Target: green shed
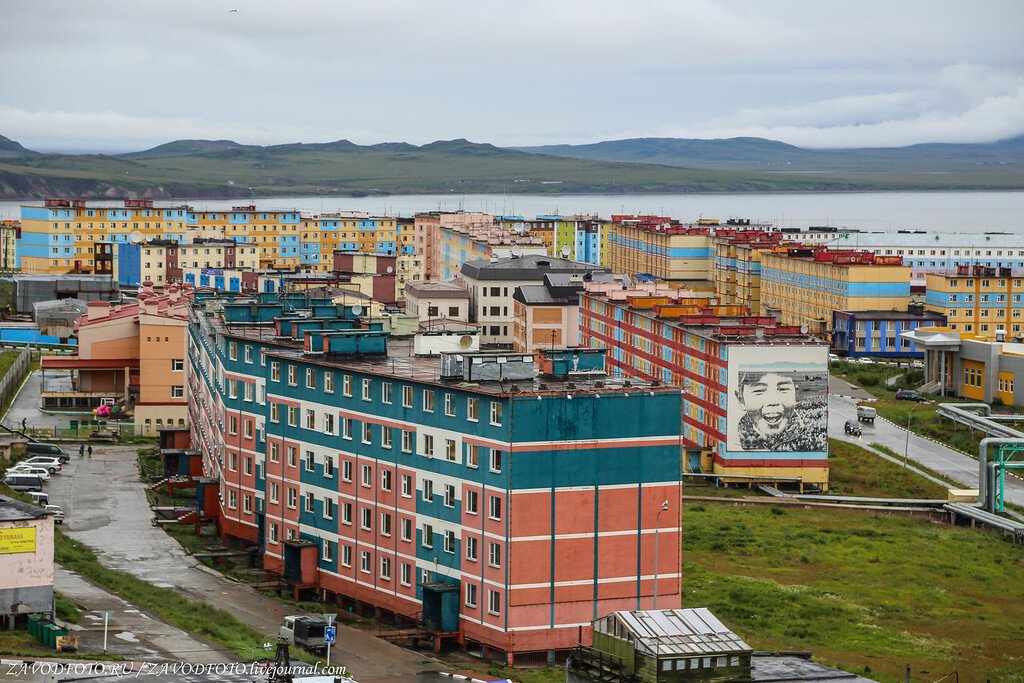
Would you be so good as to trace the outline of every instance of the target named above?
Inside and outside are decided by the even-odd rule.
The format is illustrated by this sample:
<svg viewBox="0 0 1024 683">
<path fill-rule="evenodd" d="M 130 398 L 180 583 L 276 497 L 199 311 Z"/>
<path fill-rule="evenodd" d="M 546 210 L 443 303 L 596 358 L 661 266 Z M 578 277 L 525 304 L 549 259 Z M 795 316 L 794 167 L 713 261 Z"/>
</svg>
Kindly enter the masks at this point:
<svg viewBox="0 0 1024 683">
<path fill-rule="evenodd" d="M 600 660 L 612 661 L 622 675 L 647 683 L 673 683 L 677 681 L 751 681 L 751 648 L 705 608 L 689 609 L 614 612 L 593 622 L 593 646 L 590 651 Z"/>
</svg>

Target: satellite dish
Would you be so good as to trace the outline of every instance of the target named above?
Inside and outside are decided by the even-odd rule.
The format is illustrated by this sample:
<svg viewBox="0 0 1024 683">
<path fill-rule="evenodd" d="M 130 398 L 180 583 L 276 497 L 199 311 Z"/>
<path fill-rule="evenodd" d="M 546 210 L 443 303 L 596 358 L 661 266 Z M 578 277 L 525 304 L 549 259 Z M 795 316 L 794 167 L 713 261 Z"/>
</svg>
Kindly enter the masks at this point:
<svg viewBox="0 0 1024 683">
<path fill-rule="evenodd" d="M 352 314 L 357 316 L 361 315 L 363 312 L 363 308 L 360 304 L 356 304 L 351 307 Z"/>
<path fill-rule="evenodd" d="M 389 274 L 393 272 L 393 268 L 390 266 L 389 265 L 386 269 L 386 272 Z"/>
<path fill-rule="evenodd" d="M 561 250 L 561 255 L 563 258 L 567 258 L 570 254 L 570 250 L 568 246 L 563 246 Z"/>
<path fill-rule="evenodd" d="M 468 335 L 463 335 L 459 341 L 460 346 L 466 348 L 470 348 L 473 340 L 472 336 Z"/>
<path fill-rule="evenodd" d="M 806 325 L 801 325 L 800 330 L 802 334 L 807 334 L 808 330 L 808 326 Z"/>
<path fill-rule="evenodd" d="M 133 244 L 140 244 L 143 240 L 143 234 L 139 231 L 133 231 L 130 236 L 130 242 Z"/>
</svg>

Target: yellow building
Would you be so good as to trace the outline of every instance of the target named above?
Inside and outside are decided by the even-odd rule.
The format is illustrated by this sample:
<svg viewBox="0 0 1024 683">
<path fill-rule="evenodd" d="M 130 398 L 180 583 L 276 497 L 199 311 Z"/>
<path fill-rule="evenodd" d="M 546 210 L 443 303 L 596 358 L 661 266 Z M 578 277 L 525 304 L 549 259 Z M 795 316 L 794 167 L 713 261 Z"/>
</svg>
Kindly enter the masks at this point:
<svg viewBox="0 0 1024 683">
<path fill-rule="evenodd" d="M 1007 339 L 1018 341 L 1024 340 L 1022 315 L 1024 291 L 1024 273 L 1014 273 L 1010 268 L 981 266 L 961 266 L 955 271 L 944 273 L 930 273 L 926 275 L 926 290 L 925 309 L 946 316 L 950 330 L 972 334 L 978 339 L 995 340 L 1000 333 Z"/>
<path fill-rule="evenodd" d="M 0 269 L 5 270 L 11 270 L 16 268 L 17 263 L 16 246 L 21 233 L 21 226 L 20 221 L 4 220 L 0 222 Z"/>
<path fill-rule="evenodd" d="M 721 304 L 735 304 L 744 306 L 757 315 L 761 310 L 761 254 L 778 247 L 782 244 L 780 235 L 762 231 L 748 230 L 721 231 L 711 238 L 714 250 L 714 261 L 713 276 L 717 296 Z"/>
<path fill-rule="evenodd" d="M 714 252 L 710 242 L 710 230 L 706 228 L 693 228 L 665 222 L 655 222 L 644 217 L 637 219 L 624 218 L 605 227 L 608 233 L 606 265 L 614 272 L 637 274 L 648 274 L 667 281 L 695 281 L 710 280 L 713 267 Z"/>
<path fill-rule="evenodd" d="M 761 256 L 761 304 L 763 309 L 784 324 L 806 325 L 809 333 L 827 337 L 835 310 L 854 311 L 906 311 L 910 301 L 910 268 L 902 265 L 902 256 L 877 256 L 871 253 L 827 250 L 802 247 L 780 246 L 777 251 L 763 252 Z"/>
</svg>

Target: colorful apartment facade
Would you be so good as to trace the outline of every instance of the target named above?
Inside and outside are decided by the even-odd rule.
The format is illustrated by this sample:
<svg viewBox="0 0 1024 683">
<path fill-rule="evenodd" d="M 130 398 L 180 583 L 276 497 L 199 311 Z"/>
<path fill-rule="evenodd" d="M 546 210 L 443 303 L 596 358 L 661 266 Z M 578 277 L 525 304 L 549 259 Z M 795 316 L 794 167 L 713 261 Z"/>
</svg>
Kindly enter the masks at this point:
<svg viewBox="0 0 1024 683">
<path fill-rule="evenodd" d="M 123 207 L 94 207 L 81 200 L 46 200 L 43 206 L 21 206 L 23 229 L 16 263 L 26 273 L 94 273 L 100 267 L 98 253 L 102 244 L 136 244 L 153 241 L 173 241 L 183 245 L 206 239 L 221 240 L 250 245 L 256 252 L 258 268 L 286 268 L 325 272 L 331 269 L 333 250 L 342 249 L 394 255 L 399 250 L 398 219 L 391 217 L 373 217 L 359 211 L 320 216 L 294 210 L 259 209 L 256 205 L 237 206 L 227 211 L 198 211 L 189 206 L 157 207 L 152 200 L 125 200 Z M 406 227 L 402 242 L 407 247 L 411 241 L 411 229 Z"/>
<path fill-rule="evenodd" d="M 225 535 L 260 545 L 266 567 L 326 601 L 346 606 L 362 603 L 425 622 L 428 628 L 501 655 L 510 665 L 543 652 L 550 661 L 589 636 L 593 615 L 652 607 L 656 582 L 659 607 L 680 606 L 679 541 L 680 389 L 638 382 L 587 380 L 602 377 L 603 351 L 557 350 L 538 355 L 541 376 L 536 376 L 534 354 L 467 354 L 420 358 L 365 324 L 347 307 L 290 297 L 235 302 L 197 297 L 189 337 L 189 393 L 194 447 L 202 450 L 206 473 L 219 483 L 221 530 Z"/>
<path fill-rule="evenodd" d="M 42 402 L 44 408 L 94 408 L 100 405 L 119 406 L 133 416 L 136 434 L 154 437 L 163 426 L 187 426 L 188 412 L 185 395 L 185 349 L 188 314 L 185 292 L 176 284 L 163 288 L 147 283 L 139 292 L 137 303 L 120 305 L 101 301 L 88 302 L 88 313 L 75 323 L 79 349 L 70 356 L 42 357 L 41 364 L 44 375 Z M 47 381 L 44 373 L 49 370 L 60 370 L 71 374 L 70 381 Z"/>
<path fill-rule="evenodd" d="M 830 347 L 833 353 L 854 357 L 923 358 L 923 350 L 917 347 L 912 339 L 904 337 L 902 333 L 925 327 L 943 326 L 947 323 L 944 315 L 923 310 L 922 304 L 912 304 L 908 311 L 834 311 Z"/>
<path fill-rule="evenodd" d="M 648 274 L 667 281 L 687 281 L 714 280 L 710 275 L 713 267 L 714 251 L 709 239 L 711 228 L 705 227 L 684 226 L 665 217 L 612 215 L 613 225 L 608 226 L 608 253 L 606 264 L 612 271 L 630 274 Z"/>
<path fill-rule="evenodd" d="M 825 337 L 831 334 L 833 311 L 906 311 L 910 302 L 909 268 L 903 265 L 900 256 L 879 256 L 866 252 L 854 252 L 796 246 L 783 246 L 775 250 L 761 253 L 761 294 L 762 310 L 787 325 L 805 326 L 813 335 Z"/>
<path fill-rule="evenodd" d="M 951 330 L 970 334 L 979 339 L 993 341 L 1001 334 L 1004 338 L 1019 342 L 1024 340 L 1022 329 L 1024 310 L 1024 270 L 1013 270 L 1008 267 L 959 266 L 955 270 L 938 273 L 927 273 L 926 279 L 925 310 L 945 317 Z"/>
<path fill-rule="evenodd" d="M 8 270 L 12 270 L 16 267 L 17 261 L 17 244 L 21 234 L 21 222 L 18 220 L 0 220 L 0 269 Z"/>
<path fill-rule="evenodd" d="M 744 315 L 745 308 L 733 306 L 708 306 L 700 299 L 675 298 L 663 292 L 653 296 L 643 290 L 622 290 L 587 284 L 580 296 L 581 345 L 608 350 L 608 366 L 623 376 L 685 386 L 681 424 L 688 471 L 720 475 L 726 483 L 763 481 L 828 489 L 827 410 L 827 346 L 791 325 L 782 325 L 768 316 Z M 762 397 L 777 394 L 783 397 L 770 405 Z M 758 401 L 765 416 L 758 417 Z"/>
<path fill-rule="evenodd" d="M 761 256 L 764 251 L 768 251 L 780 246 L 785 236 L 781 233 L 752 230 L 727 229 L 718 231 L 710 238 L 714 248 L 714 259 L 713 276 L 716 294 L 720 303 L 746 306 L 752 312 L 761 312 Z"/>
</svg>

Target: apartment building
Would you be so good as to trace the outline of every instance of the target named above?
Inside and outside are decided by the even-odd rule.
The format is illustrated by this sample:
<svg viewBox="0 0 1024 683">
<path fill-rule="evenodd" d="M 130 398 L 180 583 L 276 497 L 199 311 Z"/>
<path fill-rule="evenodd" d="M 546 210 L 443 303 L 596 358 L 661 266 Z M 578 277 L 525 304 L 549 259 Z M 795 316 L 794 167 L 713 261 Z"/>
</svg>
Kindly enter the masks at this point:
<svg viewBox="0 0 1024 683">
<path fill-rule="evenodd" d="M 224 535 L 259 545 L 266 568 L 303 590 L 348 609 L 360 604 L 423 621 L 436 633 L 457 633 L 458 641 L 501 657 L 505 663 L 563 658 L 578 641 L 589 642 L 592 615 L 653 606 L 657 584 L 659 607 L 680 606 L 679 541 L 680 389 L 636 381 L 597 380 L 605 358 L 603 351 L 554 349 L 538 354 L 539 377 L 533 354 L 466 353 L 441 357 L 419 357 L 383 332 L 367 328 L 350 307 L 267 294 L 255 299 L 208 298 L 200 292 L 196 297 L 189 337 L 189 399 L 194 447 L 202 450 L 205 472 L 219 484 L 220 527 Z"/>
<path fill-rule="evenodd" d="M 939 273 L 927 273 L 926 280 L 925 309 L 934 314 L 944 316 L 951 330 L 968 333 L 979 339 L 993 342 L 1000 333 L 1004 338 L 1024 342 L 1024 334 L 1022 330 L 1024 306 L 1024 270 L 1015 271 L 1008 267 L 960 266 L 953 270 Z"/>
<path fill-rule="evenodd" d="M 961 266 L 974 267 L 1024 269 L 1024 245 L 1017 234 L 996 232 L 978 233 L 952 233 L 917 231 L 902 231 L 881 233 L 844 230 L 838 230 L 822 242 L 832 248 L 857 251 L 868 251 L 880 256 L 901 256 L 905 265 L 911 269 L 911 284 L 914 292 L 924 292 L 927 274 L 954 271 Z"/>
<path fill-rule="evenodd" d="M 405 290 L 406 312 L 418 316 L 421 326 L 429 329 L 448 322 L 457 322 L 468 324 L 470 317 L 470 295 L 462 278 L 458 277 L 450 280 L 417 282 L 407 284 Z"/>
<path fill-rule="evenodd" d="M 765 251 L 770 251 L 784 244 L 784 237 L 783 233 L 754 230 L 719 229 L 710 239 L 714 249 L 713 277 L 715 284 L 715 291 L 720 303 L 746 306 L 752 312 L 761 312 L 761 254 Z"/>
<path fill-rule="evenodd" d="M 834 311 L 906 311 L 910 302 L 909 268 L 903 265 L 901 256 L 878 256 L 869 252 L 855 252 L 816 248 L 785 246 L 761 253 L 761 294 L 762 310 L 787 325 L 805 326 L 814 335 L 824 337 L 830 334 Z"/>
<path fill-rule="evenodd" d="M 702 281 L 713 280 L 712 273 L 714 252 L 709 240 L 712 228 L 683 225 L 665 217 L 612 215 L 613 225 L 609 225 L 607 266 L 614 272 L 633 274 L 648 274 L 667 281 Z"/>
<path fill-rule="evenodd" d="M 11 270 L 15 268 L 17 263 L 17 243 L 21 235 L 21 222 L 18 220 L 0 220 L 0 268 L 7 270 Z"/>
<path fill-rule="evenodd" d="M 428 280 L 448 278 L 458 274 L 458 267 L 451 269 L 451 236 L 448 237 L 449 247 L 444 266 L 448 272 L 443 272 L 441 258 L 442 253 L 441 240 L 441 229 L 453 229 L 461 235 L 466 234 L 468 239 L 476 229 L 487 229 L 494 226 L 495 219 L 493 215 L 484 213 L 435 211 L 416 213 L 414 217 L 415 250 L 423 255 L 423 278 Z M 459 255 L 461 258 L 461 244 L 459 244 Z"/>
<path fill-rule="evenodd" d="M 708 306 L 699 299 L 674 298 L 661 292 L 654 296 L 643 290 L 608 290 L 605 286 L 587 283 L 580 295 L 581 345 L 608 350 L 608 366 L 617 374 L 646 381 L 668 383 L 685 387 L 680 426 L 687 455 L 684 465 L 687 471 L 720 475 L 726 483 L 770 481 L 780 485 L 828 489 L 827 407 L 827 346 L 794 325 L 780 325 L 774 318 L 746 314 L 741 306 Z"/>
<path fill-rule="evenodd" d="M 515 307 L 513 296 L 517 288 L 522 285 L 541 283 L 547 274 L 583 275 L 587 273 L 609 273 L 608 268 L 561 258 L 533 255 L 485 259 L 466 262 L 462 267 L 462 276 L 470 295 L 470 309 L 471 321 L 480 325 L 481 344 L 496 344 L 511 347 L 514 341 L 515 325 L 513 318 Z"/>
<path fill-rule="evenodd" d="M 545 273 L 541 283 L 520 285 L 513 293 L 513 347 L 515 351 L 530 351 L 539 347 L 555 348 L 564 346 L 575 347 L 580 345 L 579 293 L 587 282 L 602 283 L 625 289 L 631 280 L 626 276 L 603 273 L 567 274 Z"/>
<path fill-rule="evenodd" d="M 902 333 L 920 328 L 943 326 L 947 323 L 945 315 L 925 310 L 923 304 L 915 303 L 906 311 L 834 311 L 830 345 L 833 352 L 849 357 L 923 358 L 923 350 L 915 346 L 912 339 L 905 337 Z"/>
<path fill-rule="evenodd" d="M 594 215 L 592 216 L 563 216 L 554 217 L 554 246 L 553 255 L 597 265 L 607 265 L 609 237 L 608 223 Z"/>
<path fill-rule="evenodd" d="M 93 408 L 103 404 L 119 406 L 134 416 L 135 432 L 141 435 L 154 437 L 163 426 L 186 426 L 188 417 L 185 390 L 185 346 L 188 315 L 186 297 L 179 285 L 159 287 L 147 282 L 139 291 L 137 304 L 113 304 L 103 301 L 89 301 L 87 314 L 77 321 L 78 350 L 69 356 L 47 356 L 40 359 L 43 372 L 42 406 L 50 409 Z M 60 378 L 46 379 L 47 370 L 60 370 L 71 374 L 70 381 Z"/>
</svg>

